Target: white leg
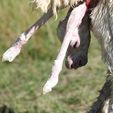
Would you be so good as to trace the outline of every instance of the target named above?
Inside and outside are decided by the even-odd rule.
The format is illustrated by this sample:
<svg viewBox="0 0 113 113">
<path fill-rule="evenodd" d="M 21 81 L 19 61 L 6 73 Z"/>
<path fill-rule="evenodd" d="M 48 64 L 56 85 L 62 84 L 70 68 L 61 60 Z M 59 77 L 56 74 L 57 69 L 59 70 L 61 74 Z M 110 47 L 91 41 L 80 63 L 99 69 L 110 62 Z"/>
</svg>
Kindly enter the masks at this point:
<svg viewBox="0 0 113 113">
<path fill-rule="evenodd" d="M 52 73 L 51 71 L 50 77 L 46 83 L 43 88 L 43 94 L 45 94 L 51 91 L 53 87 L 57 85 L 59 77 L 59 74 L 62 69 L 63 61 L 65 57 L 68 47 L 73 37 L 73 34 L 75 31 L 77 35 L 78 28 L 82 20 L 82 19 L 84 16 L 87 9 L 86 5 L 85 4 L 84 2 L 83 4 L 73 9 L 73 10 L 70 15 L 67 25 L 66 34 L 64 38 L 64 40 L 61 47 L 60 51 L 56 59 L 52 68 Z M 74 37 L 76 42 L 79 40 L 81 40 L 77 38 L 79 37 Z M 82 13 L 81 11 L 82 9 Z M 77 30 L 75 30 L 76 28 Z"/>
<path fill-rule="evenodd" d="M 26 42 L 27 44 L 27 42 L 36 31 L 38 29 L 48 21 L 53 15 L 52 9 L 50 8 L 46 14 L 45 14 L 39 19 L 29 28 L 23 33 L 19 36 L 9 49 L 3 54 L 3 58 L 2 59 L 3 61 L 7 61 L 12 62 L 15 58 L 20 53 L 21 49 Z"/>
</svg>

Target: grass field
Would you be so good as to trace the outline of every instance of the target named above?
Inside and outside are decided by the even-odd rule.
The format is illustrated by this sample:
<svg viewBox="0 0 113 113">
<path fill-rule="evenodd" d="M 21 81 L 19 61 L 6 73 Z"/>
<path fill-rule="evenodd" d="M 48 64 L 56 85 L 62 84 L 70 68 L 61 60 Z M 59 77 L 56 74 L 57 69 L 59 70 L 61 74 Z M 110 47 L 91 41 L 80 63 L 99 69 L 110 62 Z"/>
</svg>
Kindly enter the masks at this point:
<svg viewBox="0 0 113 113">
<path fill-rule="evenodd" d="M 53 19 L 38 31 L 29 42 L 23 49 L 20 55 L 11 63 L 2 63 L 0 60 L 0 107 L 6 106 L 14 111 L 14 113 L 83 113 L 88 110 L 90 106 L 94 101 L 98 95 L 98 91 L 102 86 L 104 82 L 105 78 L 106 70 L 104 65 L 101 59 L 101 55 L 99 47 L 96 40 L 92 36 L 91 46 L 89 52 L 89 61 L 87 65 L 77 70 L 68 70 L 64 67 L 60 77 L 60 81 L 58 85 L 54 89 L 52 92 L 46 95 L 42 95 L 42 88 L 48 77 L 51 70 L 51 67 L 56 56 L 58 52 L 60 45 L 56 35 L 56 28 L 58 20 L 56 22 L 54 17 Z M 29 26 L 42 14 L 33 10 L 29 4 L 29 0 L 0 0 L 0 58 L 5 50 L 6 50 L 19 34 L 25 30 Z M 8 113 L 8 111 L 4 112 L 0 109 L 0 113 Z M 60 13 L 63 15 L 63 12 Z"/>
</svg>

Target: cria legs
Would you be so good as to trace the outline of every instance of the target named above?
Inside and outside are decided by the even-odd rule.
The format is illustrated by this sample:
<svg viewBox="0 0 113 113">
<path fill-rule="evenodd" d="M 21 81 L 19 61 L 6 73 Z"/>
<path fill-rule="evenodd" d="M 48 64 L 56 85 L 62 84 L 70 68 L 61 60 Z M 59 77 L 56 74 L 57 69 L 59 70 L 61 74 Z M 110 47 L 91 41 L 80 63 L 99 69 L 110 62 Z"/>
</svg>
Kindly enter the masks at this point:
<svg viewBox="0 0 113 113">
<path fill-rule="evenodd" d="M 20 53 L 21 49 L 26 42 L 27 44 L 27 42 L 36 31 L 38 29 L 50 19 L 53 15 L 52 9 L 50 8 L 46 14 L 45 14 L 39 19 L 29 28 L 23 33 L 19 36 L 9 49 L 3 54 L 3 58 L 2 59 L 3 61 L 7 61 L 12 62 L 15 58 Z"/>
<path fill-rule="evenodd" d="M 75 68 L 75 69 L 79 67 L 83 66 L 87 63 L 88 57 L 88 50 L 90 42 L 90 25 L 89 12 L 87 12 L 84 17 L 80 26 L 79 27 L 79 35 L 81 40 L 80 41 L 80 46 L 77 48 L 71 47 L 71 45 L 68 49 L 66 57 L 66 66 L 69 68 Z M 58 24 L 57 32 L 58 36 L 62 43 L 66 30 L 66 27 L 68 19 L 72 10 L 74 9 L 70 8 L 67 14 L 67 15 L 63 21 L 60 21 L 59 26 Z"/>
</svg>

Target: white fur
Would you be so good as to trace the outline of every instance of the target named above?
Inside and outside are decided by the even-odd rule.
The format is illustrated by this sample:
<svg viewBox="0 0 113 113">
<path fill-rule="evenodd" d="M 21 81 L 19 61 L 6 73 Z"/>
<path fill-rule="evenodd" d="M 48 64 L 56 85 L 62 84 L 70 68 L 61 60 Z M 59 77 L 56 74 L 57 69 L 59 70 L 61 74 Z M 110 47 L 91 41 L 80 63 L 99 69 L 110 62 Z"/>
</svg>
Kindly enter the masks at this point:
<svg viewBox="0 0 113 113">
<path fill-rule="evenodd" d="M 81 5 L 76 8 L 74 8 L 70 15 L 67 25 L 66 34 L 63 41 L 60 51 L 56 59 L 52 68 L 52 71 L 50 77 L 46 83 L 43 88 L 43 94 L 45 94 L 53 90 L 52 89 L 52 88 L 57 85 L 59 77 L 60 72 L 62 69 L 64 58 L 65 58 L 68 47 L 73 37 L 73 33 L 76 32 L 75 34 L 79 33 L 77 32 L 79 31 L 74 29 L 78 29 L 79 26 L 81 22 L 82 18 L 83 18 L 87 8 L 85 4 L 85 3 Z M 78 41 L 78 37 L 74 37 L 76 39 L 73 41 L 77 42 Z M 77 14 L 79 13 L 82 13 L 79 15 Z M 78 10 L 78 13 L 77 12 Z"/>
<path fill-rule="evenodd" d="M 104 106 L 102 110 L 102 113 L 108 113 L 109 108 L 109 104 L 110 100 L 108 99 L 104 102 Z"/>
<path fill-rule="evenodd" d="M 19 42 L 17 44 L 15 43 L 3 54 L 2 61 L 7 61 L 12 62 L 15 58 L 18 54 L 19 56 L 19 54 L 21 50 L 22 45 L 26 43 L 26 40 L 25 35 L 23 32 L 19 37 Z"/>
<path fill-rule="evenodd" d="M 18 54 L 19 56 L 19 54 L 21 50 L 21 48 L 12 47 L 8 49 L 3 55 L 2 61 L 7 61 L 12 62 L 15 58 Z"/>
<path fill-rule="evenodd" d="M 40 8 L 43 12 L 47 12 L 47 11 L 49 7 L 49 6 L 53 8 L 53 12 L 56 16 L 57 10 L 57 8 L 69 6 L 73 6 L 74 5 L 78 3 L 76 2 L 82 1 L 84 0 L 33 0 L 33 2 L 36 6 L 36 8 Z M 63 3 L 63 4 L 62 5 L 62 3 Z"/>
</svg>

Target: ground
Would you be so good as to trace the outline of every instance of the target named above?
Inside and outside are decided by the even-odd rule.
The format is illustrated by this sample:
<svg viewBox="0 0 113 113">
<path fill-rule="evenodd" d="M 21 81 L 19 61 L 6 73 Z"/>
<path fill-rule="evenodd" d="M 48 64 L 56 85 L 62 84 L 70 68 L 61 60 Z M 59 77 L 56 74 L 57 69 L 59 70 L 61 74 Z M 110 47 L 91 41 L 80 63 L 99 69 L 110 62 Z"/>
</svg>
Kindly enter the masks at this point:
<svg viewBox="0 0 113 113">
<path fill-rule="evenodd" d="M 64 67 L 62 72 L 60 78 L 59 84 L 54 88 L 53 92 L 46 95 L 42 95 L 42 88 L 48 77 L 54 60 L 57 55 L 60 45 L 60 44 L 56 36 L 56 31 L 55 31 L 58 21 L 58 19 L 56 22 L 54 17 L 52 20 L 37 32 L 29 42 L 23 49 L 20 55 L 11 63 L 4 63 L 0 61 L 0 107 L 6 106 L 14 111 L 14 113 L 83 113 L 88 110 L 90 106 L 94 101 L 98 95 L 98 91 L 102 86 L 104 82 L 106 73 L 106 69 L 104 63 L 102 62 L 101 55 L 98 43 L 92 35 L 92 39 L 91 46 L 89 52 L 89 63 L 84 67 L 77 70 L 69 70 Z M 33 11 L 30 5 L 28 0 L 21 0 L 21 2 L 18 0 L 4 0 L 0 0 L 0 58 L 5 50 L 7 49 L 17 36 L 36 20 L 41 14 L 37 11 Z M 62 16 L 64 12 L 62 10 L 61 14 Z"/>
</svg>

